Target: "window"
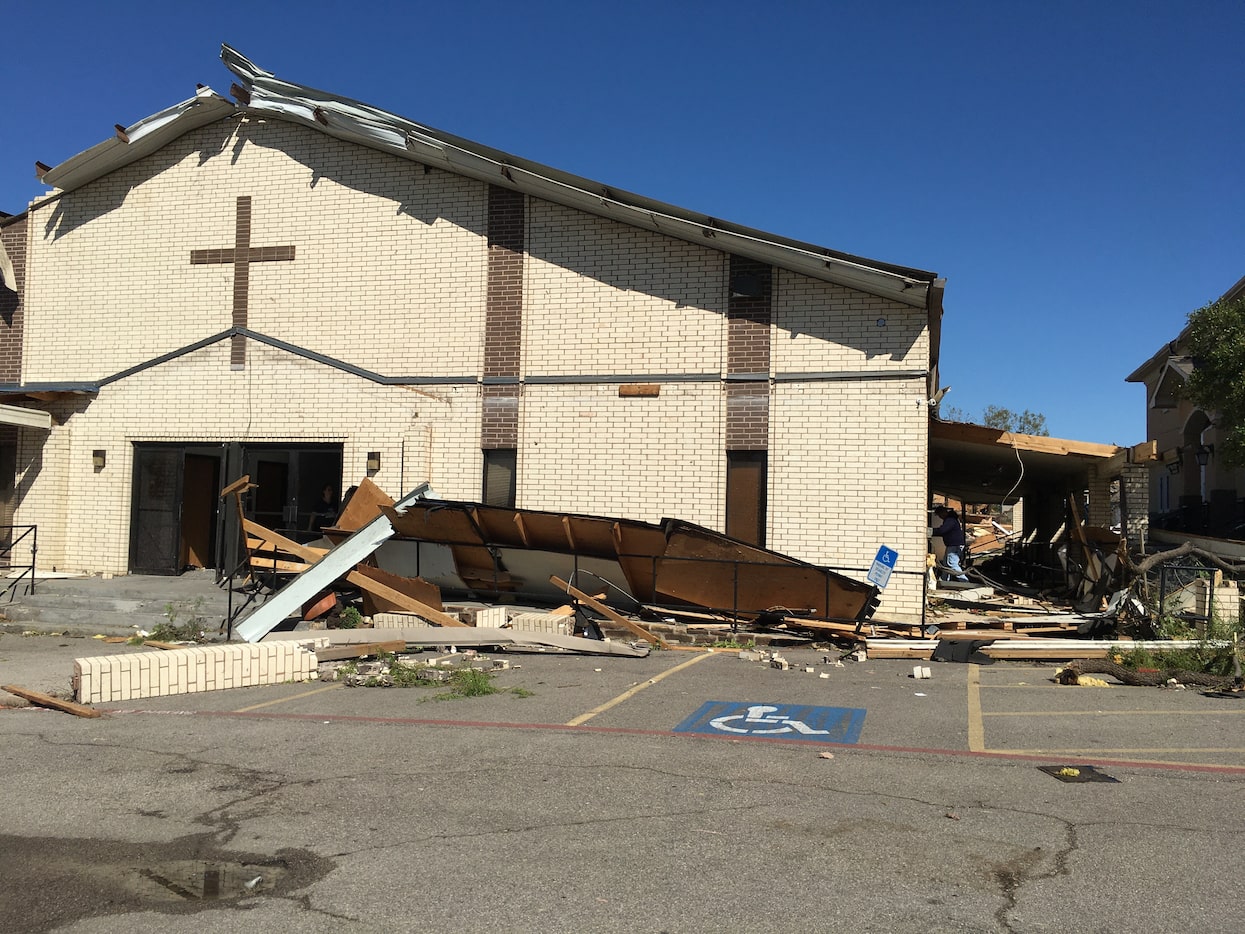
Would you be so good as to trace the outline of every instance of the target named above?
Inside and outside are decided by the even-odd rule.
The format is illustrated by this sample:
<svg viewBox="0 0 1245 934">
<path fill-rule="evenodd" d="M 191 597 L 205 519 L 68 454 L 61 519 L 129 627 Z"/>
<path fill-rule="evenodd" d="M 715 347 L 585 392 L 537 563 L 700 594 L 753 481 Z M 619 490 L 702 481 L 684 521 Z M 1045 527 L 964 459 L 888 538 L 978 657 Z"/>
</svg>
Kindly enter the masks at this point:
<svg viewBox="0 0 1245 934">
<path fill-rule="evenodd" d="M 484 462 L 482 502 L 487 505 L 509 507 L 515 507 L 516 500 L 517 449 L 511 448 L 484 449 Z"/>
</svg>

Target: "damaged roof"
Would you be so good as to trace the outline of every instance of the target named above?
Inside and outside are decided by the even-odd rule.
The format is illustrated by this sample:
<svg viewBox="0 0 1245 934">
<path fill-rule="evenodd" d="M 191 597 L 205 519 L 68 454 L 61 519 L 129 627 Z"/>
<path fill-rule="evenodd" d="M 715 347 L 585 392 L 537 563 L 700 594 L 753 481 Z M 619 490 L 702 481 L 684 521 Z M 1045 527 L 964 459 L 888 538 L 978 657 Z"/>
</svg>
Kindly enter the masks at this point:
<svg viewBox="0 0 1245 934">
<path fill-rule="evenodd" d="M 1113 465 L 1125 449 L 1112 445 L 1015 433 L 980 425 L 930 419 L 930 489 L 969 502 L 979 502 L 1046 492 L 1080 490 L 1087 486 L 1091 469 Z"/>
<path fill-rule="evenodd" d="M 230 89 L 237 105 L 202 85 L 194 97 L 126 127 L 116 126 L 116 136 L 50 169 L 39 165 L 41 181 L 67 192 L 140 159 L 186 133 L 236 112 L 295 122 L 337 138 L 610 219 L 778 266 L 814 278 L 940 314 L 945 281 L 934 273 L 872 260 L 723 221 L 576 176 L 437 130 L 362 103 L 277 78 L 225 44 L 220 57 L 240 81 Z"/>
</svg>

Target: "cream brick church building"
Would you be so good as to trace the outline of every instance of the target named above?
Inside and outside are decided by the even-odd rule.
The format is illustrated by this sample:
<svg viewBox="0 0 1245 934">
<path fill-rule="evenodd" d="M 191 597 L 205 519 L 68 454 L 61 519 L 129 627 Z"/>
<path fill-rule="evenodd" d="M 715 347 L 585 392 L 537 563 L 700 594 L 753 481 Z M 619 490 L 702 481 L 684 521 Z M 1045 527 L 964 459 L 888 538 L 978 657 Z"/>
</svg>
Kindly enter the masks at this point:
<svg viewBox="0 0 1245 934">
<path fill-rule="evenodd" d="M 277 79 L 226 46 L 221 56 L 236 77 L 229 99 L 207 88 L 55 167 L 38 166 L 50 192 L 0 224 L 4 286 L 0 290 L 0 485 L 6 485 L 7 522 L 38 526 L 38 566 L 88 572 L 172 574 L 188 566 L 228 568 L 236 535 L 218 491 L 245 472 L 258 484 L 245 508 L 273 528 L 310 529 L 320 503 L 368 476 L 395 498 L 426 481 L 444 498 L 655 521 L 668 516 L 691 521 L 863 579 L 880 544 L 900 553 L 877 617 L 919 619 L 925 580 L 929 403 L 936 367 L 943 281 L 934 274 L 856 257 L 714 219 L 538 165 L 367 106 Z"/>
</svg>

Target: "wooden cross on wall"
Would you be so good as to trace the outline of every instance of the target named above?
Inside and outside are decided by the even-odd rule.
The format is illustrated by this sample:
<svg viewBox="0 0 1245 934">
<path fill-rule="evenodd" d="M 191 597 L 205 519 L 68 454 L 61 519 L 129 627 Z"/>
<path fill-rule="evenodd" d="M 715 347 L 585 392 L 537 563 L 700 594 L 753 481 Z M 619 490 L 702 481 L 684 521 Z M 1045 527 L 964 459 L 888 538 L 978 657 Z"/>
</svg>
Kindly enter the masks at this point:
<svg viewBox="0 0 1245 934">
<path fill-rule="evenodd" d="M 292 261 L 295 257 L 294 245 L 262 247 L 251 247 L 251 196 L 238 196 L 236 206 L 235 244 L 233 248 L 191 250 L 190 264 L 219 264 L 230 263 L 234 266 L 232 323 L 233 327 L 247 327 L 249 291 L 249 264 L 253 262 Z M 237 334 L 232 340 L 230 365 L 240 367 L 245 364 L 245 338 Z"/>
</svg>

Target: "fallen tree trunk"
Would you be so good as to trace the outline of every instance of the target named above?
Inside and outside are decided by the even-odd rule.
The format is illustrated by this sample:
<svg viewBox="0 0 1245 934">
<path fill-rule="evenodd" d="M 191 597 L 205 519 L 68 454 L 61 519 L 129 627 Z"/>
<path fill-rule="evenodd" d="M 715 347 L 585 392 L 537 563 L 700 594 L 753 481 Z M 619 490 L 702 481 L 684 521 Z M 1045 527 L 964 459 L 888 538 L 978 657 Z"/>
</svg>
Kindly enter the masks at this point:
<svg viewBox="0 0 1245 934">
<path fill-rule="evenodd" d="M 1076 684 L 1079 674 L 1108 674 L 1127 686 L 1161 686 L 1173 680 L 1181 684 L 1225 690 L 1233 687 L 1235 679 L 1230 675 L 1218 675 L 1187 670 L 1167 669 L 1156 671 L 1137 671 L 1106 659 L 1081 659 L 1069 663 L 1059 674 L 1059 682 L 1065 684 Z"/>
</svg>

